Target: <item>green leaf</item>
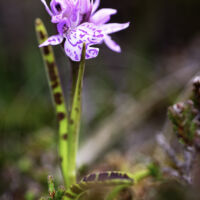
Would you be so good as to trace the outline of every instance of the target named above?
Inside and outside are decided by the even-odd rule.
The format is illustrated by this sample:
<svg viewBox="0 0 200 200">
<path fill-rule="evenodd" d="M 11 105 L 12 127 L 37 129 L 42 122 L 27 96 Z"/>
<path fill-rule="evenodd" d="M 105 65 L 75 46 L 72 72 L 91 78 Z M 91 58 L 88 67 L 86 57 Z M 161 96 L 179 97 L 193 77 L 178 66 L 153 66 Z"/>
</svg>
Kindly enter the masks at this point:
<svg viewBox="0 0 200 200">
<path fill-rule="evenodd" d="M 81 196 L 87 191 L 97 187 L 114 186 L 120 186 L 127 187 L 133 185 L 134 181 L 127 173 L 123 172 L 109 171 L 110 172 L 106 172 L 94 173 L 90 174 L 85 177 L 77 184 L 72 185 L 70 188 L 70 189 L 67 190 L 66 195 L 69 199 L 74 200 L 72 199 L 77 199 Z"/>
<path fill-rule="evenodd" d="M 68 159 L 68 139 L 67 141 L 68 135 L 68 123 L 67 112 L 67 108 L 65 104 L 63 92 L 59 75 L 58 69 L 52 47 L 50 46 L 46 46 L 41 48 L 41 51 L 44 62 L 45 67 L 49 85 L 51 91 L 52 97 L 55 107 L 58 122 L 59 128 L 59 155 L 61 163 L 61 167 L 65 183 L 67 186 L 67 181 L 68 173 L 67 168 L 68 162 L 67 157 Z M 39 44 L 43 43 L 46 39 L 47 41 L 48 35 L 46 29 L 41 19 L 36 19 L 35 23 L 35 27 Z"/>
</svg>

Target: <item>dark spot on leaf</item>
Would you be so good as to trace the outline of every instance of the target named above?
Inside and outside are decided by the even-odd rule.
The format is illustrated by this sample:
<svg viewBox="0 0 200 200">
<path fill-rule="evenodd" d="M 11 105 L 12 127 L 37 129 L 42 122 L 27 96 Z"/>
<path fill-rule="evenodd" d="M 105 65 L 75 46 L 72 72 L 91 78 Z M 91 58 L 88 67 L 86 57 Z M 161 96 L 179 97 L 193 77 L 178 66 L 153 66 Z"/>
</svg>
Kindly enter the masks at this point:
<svg viewBox="0 0 200 200">
<path fill-rule="evenodd" d="M 59 121 L 60 121 L 64 119 L 65 118 L 65 114 L 63 112 L 59 112 L 57 115 L 58 122 Z"/>
<path fill-rule="evenodd" d="M 124 173 L 124 174 L 116 172 L 112 172 L 110 176 L 110 179 L 131 179 L 128 175 Z"/>
<path fill-rule="evenodd" d="M 58 81 L 55 81 L 52 85 L 53 90 L 54 89 L 58 87 L 59 86 Z"/>
<path fill-rule="evenodd" d="M 44 46 L 43 49 L 45 55 L 49 55 L 50 51 L 49 46 Z"/>
<path fill-rule="evenodd" d="M 46 38 L 45 34 L 41 31 L 39 31 L 39 36 L 41 40 L 44 40 Z"/>
<path fill-rule="evenodd" d="M 109 178 L 109 174 L 107 173 L 100 173 L 98 179 L 100 181 L 104 181 L 108 179 Z"/>
<path fill-rule="evenodd" d="M 110 176 L 110 179 L 122 179 L 123 177 L 124 176 L 120 173 L 114 172 L 112 172 Z"/>
<path fill-rule="evenodd" d="M 54 94 L 54 97 L 55 103 L 59 105 L 62 104 L 62 94 L 58 92 Z"/>
<path fill-rule="evenodd" d="M 74 120 L 70 119 L 69 123 L 70 121 L 70 124 L 74 124 Z"/>
<path fill-rule="evenodd" d="M 71 191 L 76 194 L 80 194 L 83 190 L 76 185 L 75 185 L 71 187 Z"/>
<path fill-rule="evenodd" d="M 51 62 L 47 62 L 48 71 L 50 79 L 52 82 L 56 82 L 57 80 L 56 68 L 56 64 L 53 62 L 49 63 Z"/>
<path fill-rule="evenodd" d="M 96 174 L 91 174 L 86 178 L 86 182 L 91 182 L 95 180 L 96 176 Z"/>
<path fill-rule="evenodd" d="M 68 134 L 64 134 L 63 137 L 64 140 L 67 140 L 68 138 Z"/>
<path fill-rule="evenodd" d="M 125 175 L 124 173 L 123 178 L 127 179 L 131 179 L 126 173 Z"/>
</svg>

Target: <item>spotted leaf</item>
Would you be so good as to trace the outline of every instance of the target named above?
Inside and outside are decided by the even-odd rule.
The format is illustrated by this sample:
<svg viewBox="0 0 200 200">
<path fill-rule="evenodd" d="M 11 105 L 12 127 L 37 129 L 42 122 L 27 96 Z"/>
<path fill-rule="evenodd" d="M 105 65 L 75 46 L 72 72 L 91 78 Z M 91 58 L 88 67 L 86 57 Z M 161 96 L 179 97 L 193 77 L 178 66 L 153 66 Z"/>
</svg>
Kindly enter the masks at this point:
<svg viewBox="0 0 200 200">
<path fill-rule="evenodd" d="M 88 190 L 92 189 L 96 187 L 105 186 L 118 186 L 122 185 L 127 186 L 133 185 L 134 181 L 127 173 L 122 172 L 110 171 L 112 172 L 107 172 L 93 173 L 86 176 L 77 184 L 72 185 L 68 191 L 66 192 L 66 196 L 71 199 L 78 199 L 78 197 L 82 195 Z"/>
</svg>

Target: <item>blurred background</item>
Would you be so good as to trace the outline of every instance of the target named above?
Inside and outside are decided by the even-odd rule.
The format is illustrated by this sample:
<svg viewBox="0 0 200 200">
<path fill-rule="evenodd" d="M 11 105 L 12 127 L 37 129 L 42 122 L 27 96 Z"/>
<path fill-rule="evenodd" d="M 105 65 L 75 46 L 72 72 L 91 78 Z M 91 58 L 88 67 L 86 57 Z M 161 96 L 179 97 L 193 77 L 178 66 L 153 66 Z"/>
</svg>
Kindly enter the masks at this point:
<svg viewBox="0 0 200 200">
<path fill-rule="evenodd" d="M 172 104 L 194 74 L 200 70 L 200 17 L 199 12 L 200 0 L 123 0 L 101 0 L 101 7 L 118 9 L 118 14 L 112 17 L 112 22 L 131 22 L 131 26 L 126 30 L 113 34 L 113 38 L 121 45 L 122 53 L 118 54 L 109 50 L 104 44 L 100 48 L 100 54 L 97 58 L 87 62 L 84 85 L 83 114 L 80 144 L 79 165 L 89 163 L 103 169 L 110 163 L 110 169 L 116 169 L 119 164 L 115 161 L 120 157 L 125 157 L 130 164 L 138 154 L 139 160 L 146 159 L 151 152 L 155 134 L 162 130 L 166 119 L 167 107 Z M 34 29 L 34 20 L 38 17 L 43 20 L 50 35 L 56 32 L 55 27 L 50 23 L 50 19 L 40 0 L 0 0 L 0 116 L 0 200 L 36 199 L 47 192 L 46 178 L 48 174 L 54 175 L 58 183 L 62 183 L 58 164 L 56 144 L 57 138 L 57 126 L 44 68 Z M 54 50 L 62 79 L 63 87 L 66 93 L 70 87 L 70 74 L 69 63 L 60 47 L 56 46 Z M 99 144 L 99 149 L 95 152 L 95 146 L 88 145 L 89 140 Z M 184 199 L 187 197 L 181 193 L 173 199 Z M 96 140 L 102 133 L 102 141 Z M 165 199 L 166 197 L 159 196 L 155 199 Z M 94 152 L 86 157 L 87 152 Z"/>
</svg>

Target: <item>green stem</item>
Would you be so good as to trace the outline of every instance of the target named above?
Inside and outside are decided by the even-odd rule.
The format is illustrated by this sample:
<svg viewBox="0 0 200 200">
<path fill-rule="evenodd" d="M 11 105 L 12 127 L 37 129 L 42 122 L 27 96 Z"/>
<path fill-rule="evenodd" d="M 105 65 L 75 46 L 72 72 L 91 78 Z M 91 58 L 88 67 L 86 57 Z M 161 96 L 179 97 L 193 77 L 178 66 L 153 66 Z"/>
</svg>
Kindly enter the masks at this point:
<svg viewBox="0 0 200 200">
<path fill-rule="evenodd" d="M 51 46 L 47 46 L 42 48 L 41 47 L 42 56 L 44 61 L 46 72 L 48 77 L 48 81 L 53 99 L 57 116 L 58 123 L 59 129 L 59 156 L 61 163 L 61 167 L 64 180 L 66 188 L 68 186 L 69 186 L 67 181 L 68 175 L 67 167 L 68 165 L 68 131 L 67 133 L 68 127 L 67 108 L 64 101 L 64 97 L 57 66 L 56 64 L 54 55 L 53 50 Z M 46 39 L 47 41 L 48 35 L 46 29 L 43 23 L 40 19 L 36 19 L 35 26 L 39 44 L 43 43 Z"/>
<path fill-rule="evenodd" d="M 83 80 L 85 68 L 85 43 L 83 46 L 81 61 L 78 70 L 78 74 L 76 79 L 77 79 L 73 97 L 73 99 L 70 116 L 69 123 L 69 143 L 68 150 L 69 154 L 68 161 L 69 165 L 68 166 L 69 179 L 69 184 L 71 185 L 76 183 L 76 162 L 78 143 L 79 138 L 80 122 L 81 110 L 82 94 L 81 96 L 82 90 Z"/>
<path fill-rule="evenodd" d="M 72 80 L 71 93 L 71 97 L 70 102 L 72 106 L 74 94 L 76 86 L 77 79 L 78 75 L 79 65 L 80 63 L 72 61 L 71 59 L 70 62 L 71 70 Z"/>
</svg>

